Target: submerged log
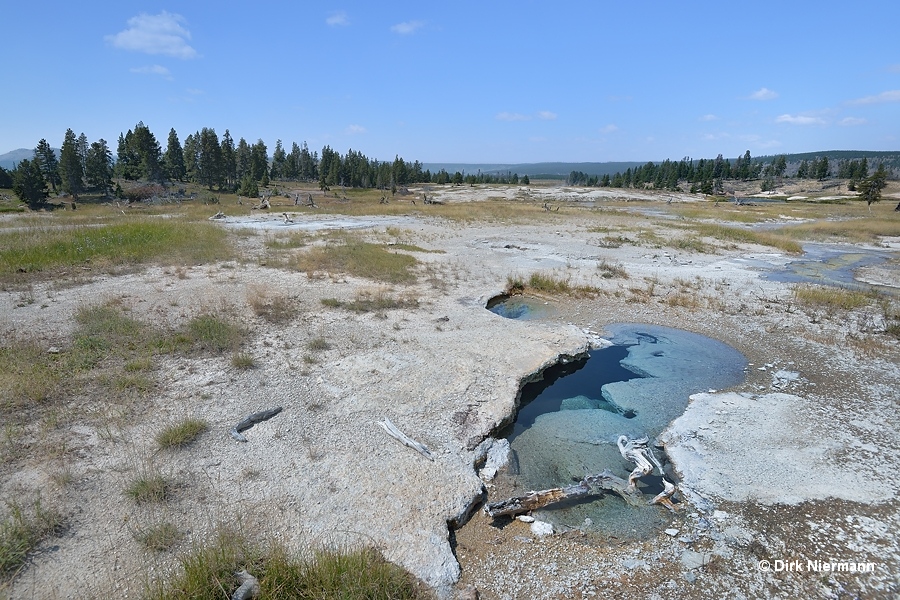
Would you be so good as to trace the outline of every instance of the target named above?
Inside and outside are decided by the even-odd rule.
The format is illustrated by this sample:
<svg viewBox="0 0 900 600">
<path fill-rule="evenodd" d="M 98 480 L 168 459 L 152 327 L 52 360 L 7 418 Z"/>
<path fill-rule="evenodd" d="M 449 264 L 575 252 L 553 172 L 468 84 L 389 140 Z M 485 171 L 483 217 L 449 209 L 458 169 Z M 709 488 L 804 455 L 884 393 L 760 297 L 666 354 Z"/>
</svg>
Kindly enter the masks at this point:
<svg viewBox="0 0 900 600">
<path fill-rule="evenodd" d="M 601 495 L 608 490 L 618 494 L 627 502 L 635 506 L 644 504 L 630 489 L 627 481 L 612 474 L 608 469 L 599 474 L 586 476 L 579 483 L 569 486 L 538 491 L 532 491 L 522 496 L 516 497 L 501 501 L 486 504 L 484 510 L 487 515 L 493 518 L 500 516 L 512 516 L 530 511 L 566 500 L 570 500 L 592 495 Z"/>
<path fill-rule="evenodd" d="M 677 506 L 670 500 L 676 490 L 676 486 L 663 477 L 664 490 L 645 504 L 635 484 L 639 478 L 652 473 L 655 466 L 663 476 L 663 468 L 650 449 L 648 438 L 631 439 L 623 435 L 618 438 L 617 443 L 622 457 L 636 465 L 627 481 L 605 470 L 599 474 L 586 476 L 579 483 L 564 487 L 529 492 L 523 496 L 486 504 L 483 511 L 492 518 L 500 516 L 512 516 L 568 500 L 594 495 L 601 495 L 605 492 L 614 492 L 634 507 L 649 504 L 658 504 L 666 507 L 673 512 L 677 511 Z"/>
</svg>

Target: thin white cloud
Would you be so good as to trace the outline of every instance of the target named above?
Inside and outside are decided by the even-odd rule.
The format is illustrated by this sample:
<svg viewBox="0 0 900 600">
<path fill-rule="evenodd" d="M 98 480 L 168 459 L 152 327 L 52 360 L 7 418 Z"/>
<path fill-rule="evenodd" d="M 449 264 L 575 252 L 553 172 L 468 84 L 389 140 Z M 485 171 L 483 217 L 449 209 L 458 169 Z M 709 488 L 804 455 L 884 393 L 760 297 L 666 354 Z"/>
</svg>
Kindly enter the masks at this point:
<svg viewBox="0 0 900 600">
<path fill-rule="evenodd" d="M 187 22 L 181 15 L 163 11 L 157 15 L 150 15 L 142 13 L 128 20 L 128 28 L 116 34 L 105 36 L 105 40 L 114 47 L 125 50 L 140 52 L 153 55 L 164 55 L 182 59 L 191 59 L 198 56 L 196 50 L 188 44 L 191 34 L 182 24 Z"/>
<path fill-rule="evenodd" d="M 169 69 L 160 65 L 150 65 L 130 69 L 130 72 L 138 74 L 155 75 L 163 77 L 170 80 L 172 79 Z"/>
<path fill-rule="evenodd" d="M 786 123 L 796 125 L 824 125 L 825 121 L 818 117 L 784 114 L 776 118 L 776 123 Z"/>
<path fill-rule="evenodd" d="M 850 104 L 858 105 L 875 104 L 895 102 L 900 102 L 900 90 L 889 90 L 876 95 L 861 98 L 850 101 Z"/>
<path fill-rule="evenodd" d="M 705 141 L 714 141 L 724 139 L 731 139 L 731 134 L 724 132 L 718 132 L 714 133 L 706 133 L 701 136 L 701 139 Z"/>
<path fill-rule="evenodd" d="M 366 132 L 366 130 L 363 126 L 352 124 L 345 128 L 344 133 L 350 135 L 362 134 Z"/>
<path fill-rule="evenodd" d="M 778 93 L 774 91 L 764 87 L 750 94 L 749 99 L 765 101 L 774 99 L 778 97 Z"/>
<path fill-rule="evenodd" d="M 408 35 L 413 33 L 425 25 L 422 21 L 413 20 L 415 21 L 410 21 L 404 22 L 391 26 L 390 30 L 395 33 L 402 35 Z"/>
<path fill-rule="evenodd" d="M 847 117 L 838 122 L 842 126 L 857 126 L 866 124 L 867 120 L 863 118 L 851 117 Z"/>
<path fill-rule="evenodd" d="M 700 117 L 699 118 L 700 121 L 705 122 L 710 122 L 719 120 L 719 117 L 713 114 L 707 114 Z"/>
<path fill-rule="evenodd" d="M 495 115 L 495 119 L 501 121 L 506 121 L 511 122 L 520 121 L 545 120 L 550 121 L 555 120 L 559 117 L 557 114 L 550 111 L 539 111 L 533 114 L 524 114 L 504 111 Z"/>
<path fill-rule="evenodd" d="M 496 120 L 513 122 L 514 121 L 527 121 L 532 119 L 526 115 L 521 114 L 517 113 L 501 112 L 496 115 Z"/>
<path fill-rule="evenodd" d="M 600 133 L 607 134 L 612 133 L 618 130 L 620 128 L 614 124 L 609 124 L 600 129 Z"/>
<path fill-rule="evenodd" d="M 350 24 L 346 11 L 338 11 L 329 16 L 326 20 L 326 24 L 333 27 L 336 26 L 346 26 Z"/>
</svg>

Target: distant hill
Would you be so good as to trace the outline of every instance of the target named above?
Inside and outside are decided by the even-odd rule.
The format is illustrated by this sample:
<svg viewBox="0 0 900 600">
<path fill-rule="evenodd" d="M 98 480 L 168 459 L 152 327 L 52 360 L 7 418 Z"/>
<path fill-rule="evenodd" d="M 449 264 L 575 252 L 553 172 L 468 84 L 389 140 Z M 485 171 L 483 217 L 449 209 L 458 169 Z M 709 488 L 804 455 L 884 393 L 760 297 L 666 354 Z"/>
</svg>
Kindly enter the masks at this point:
<svg viewBox="0 0 900 600">
<path fill-rule="evenodd" d="M 423 163 L 423 167 L 433 173 L 439 172 L 442 168 L 452 175 L 458 171 L 464 174 L 476 174 L 480 172 L 487 174 L 514 173 L 520 176 L 527 175 L 531 178 L 540 179 L 564 179 L 573 171 L 578 171 L 591 175 L 601 176 L 605 174 L 613 175 L 617 172 L 623 172 L 629 168 L 634 168 L 647 163 L 643 162 L 606 162 L 602 163 L 594 162 L 573 163 L 557 162 L 543 162 L 537 163 L 499 164 L 493 163 Z"/>
<path fill-rule="evenodd" d="M 828 157 L 830 163 L 836 164 L 840 161 L 860 160 L 866 158 L 870 170 L 876 168 L 878 164 L 884 163 L 885 167 L 891 170 L 900 170 L 900 151 L 864 151 L 832 150 L 826 151 L 802 153 L 784 154 L 788 165 L 798 164 L 802 161 L 810 161 L 824 156 Z M 754 162 L 771 163 L 778 155 L 752 157 Z"/>
<path fill-rule="evenodd" d="M 7 169 L 13 169 L 21 160 L 25 159 L 32 160 L 34 153 L 33 149 L 20 148 L 0 155 L 0 167 Z M 60 151 L 55 149 L 58 158 Z"/>
</svg>

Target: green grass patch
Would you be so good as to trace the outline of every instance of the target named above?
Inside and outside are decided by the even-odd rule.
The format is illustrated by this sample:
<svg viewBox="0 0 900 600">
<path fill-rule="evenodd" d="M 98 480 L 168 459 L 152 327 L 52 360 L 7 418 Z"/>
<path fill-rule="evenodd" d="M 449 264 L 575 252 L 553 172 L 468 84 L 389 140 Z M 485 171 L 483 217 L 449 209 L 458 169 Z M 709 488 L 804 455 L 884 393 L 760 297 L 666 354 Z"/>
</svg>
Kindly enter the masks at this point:
<svg viewBox="0 0 900 600">
<path fill-rule="evenodd" d="M 293 267 L 312 275 L 317 272 L 336 273 L 344 273 L 377 281 L 395 284 L 413 283 L 416 279 L 414 268 L 418 262 L 415 258 L 407 254 L 392 252 L 381 245 L 348 238 L 343 240 L 330 241 L 324 246 L 317 246 L 295 257 L 292 262 Z"/>
<path fill-rule="evenodd" d="M 229 599 L 242 582 L 235 574 L 240 571 L 246 571 L 257 579 L 260 587 L 260 597 L 273 600 L 292 599 L 374 599 L 411 600 L 430 597 L 409 573 L 397 566 L 387 562 L 373 549 L 357 549 L 342 551 L 318 551 L 305 558 L 291 555 L 282 545 L 273 543 L 266 548 L 252 543 L 245 537 L 232 531 L 222 531 L 206 545 L 196 547 L 181 557 L 181 572 L 152 583 L 144 596 L 149 600 L 175 599 L 210 600 Z"/>
<path fill-rule="evenodd" d="M 275 250 L 284 250 L 300 248 L 308 246 L 312 238 L 309 233 L 296 233 L 278 235 L 267 238 L 265 244 L 267 248 Z"/>
<path fill-rule="evenodd" d="M 244 329 L 214 315 L 204 314 L 193 318 L 187 325 L 187 333 L 191 340 L 202 349 L 220 353 L 229 350 L 235 350 L 245 339 L 247 334 Z"/>
<path fill-rule="evenodd" d="M 204 420 L 196 418 L 186 418 L 177 422 L 167 426 L 156 436 L 157 445 L 162 449 L 171 448 L 182 448 L 187 446 L 194 442 L 200 435 L 209 429 L 209 424 Z"/>
<path fill-rule="evenodd" d="M 182 532 L 172 523 L 164 522 L 139 531 L 135 535 L 135 539 L 148 549 L 155 552 L 163 552 L 170 549 L 183 538 Z"/>
<path fill-rule="evenodd" d="M 831 310 L 851 310 L 865 306 L 871 303 L 874 299 L 871 295 L 861 291 L 827 286 L 802 285 L 793 288 L 793 296 L 798 303 L 806 306 Z"/>
<path fill-rule="evenodd" d="M 75 266 L 102 270 L 129 265 L 157 262 L 166 264 L 203 263 L 228 259 L 234 254 L 227 240 L 227 231 L 213 224 L 198 222 L 193 223 L 172 219 L 129 218 L 118 222 L 100 225 L 95 224 L 54 227 L 32 226 L 17 230 L 0 232 L 0 278 L 9 278 L 26 273 L 64 270 Z"/>
<path fill-rule="evenodd" d="M 419 304 L 416 298 L 406 295 L 395 295 L 387 290 L 380 289 L 376 290 L 363 290 L 356 295 L 355 299 L 349 302 L 343 302 L 337 299 L 331 298 L 322 299 L 322 305 L 331 308 L 341 308 L 361 313 L 368 312 L 381 312 L 393 309 L 416 308 Z"/>
<path fill-rule="evenodd" d="M 173 491 L 173 485 L 171 481 L 159 473 L 155 473 L 146 472 L 140 474 L 132 481 L 128 485 L 124 491 L 125 495 L 137 504 L 159 503 L 163 502 L 169 498 Z"/>
<path fill-rule="evenodd" d="M 426 249 L 416 245 L 407 243 L 395 243 L 390 245 L 391 249 L 407 251 L 412 252 L 442 254 L 446 252 L 442 250 L 432 250 Z"/>
<path fill-rule="evenodd" d="M 234 368 L 241 370 L 250 370 L 257 367 L 257 363 L 254 357 L 248 353 L 242 352 L 240 353 L 235 353 L 232 357 L 231 363 Z"/>
<path fill-rule="evenodd" d="M 710 223 L 700 223 L 688 226 L 702 236 L 735 243 L 748 243 L 768 246 L 777 248 L 791 254 L 802 254 L 801 244 L 783 235 L 774 233 Z"/>
<path fill-rule="evenodd" d="M 882 213 L 875 217 L 870 216 L 860 217 L 847 217 L 835 219 L 821 219 L 814 222 L 784 227 L 782 230 L 785 235 L 800 239 L 832 241 L 843 241 L 857 243 L 878 242 L 882 237 L 891 236 L 897 236 L 900 231 L 900 214 L 893 211 L 886 214 Z"/>
<path fill-rule="evenodd" d="M 317 337 L 310 340 L 307 344 L 307 348 L 311 351 L 325 351 L 330 350 L 332 346 L 328 340 L 322 337 Z"/>
<path fill-rule="evenodd" d="M 57 511 L 44 508 L 38 499 L 29 510 L 14 502 L 7 503 L 8 515 L 4 521 L 0 522 L 0 579 L 4 579 L 13 574 L 24 564 L 28 555 L 38 544 L 44 538 L 59 531 L 63 522 L 62 516 Z"/>
<path fill-rule="evenodd" d="M 602 260 L 598 263 L 597 268 L 603 278 L 608 279 L 617 278 L 624 279 L 628 279 L 629 275 L 626 269 L 619 264 L 609 262 L 605 260 Z"/>
<path fill-rule="evenodd" d="M 577 285 L 573 285 L 568 278 L 564 278 L 552 273 L 540 272 L 533 272 L 524 283 L 524 287 L 521 291 L 529 291 L 541 294 L 556 295 L 583 296 L 589 296 L 598 293 L 598 289 L 591 286 Z M 511 294 L 523 292 L 515 292 L 508 288 L 507 293 Z"/>
<path fill-rule="evenodd" d="M 34 342 L 10 340 L 9 345 L 0 347 L 0 413 L 4 420 L 23 417 L 23 409 L 46 402 L 55 396 L 62 387 L 64 382 L 62 375 L 63 370 L 59 368 L 59 356 L 49 353 Z"/>
<path fill-rule="evenodd" d="M 715 247 L 705 242 L 699 236 L 686 236 L 678 239 L 673 245 L 676 249 L 701 253 L 714 253 Z"/>
</svg>

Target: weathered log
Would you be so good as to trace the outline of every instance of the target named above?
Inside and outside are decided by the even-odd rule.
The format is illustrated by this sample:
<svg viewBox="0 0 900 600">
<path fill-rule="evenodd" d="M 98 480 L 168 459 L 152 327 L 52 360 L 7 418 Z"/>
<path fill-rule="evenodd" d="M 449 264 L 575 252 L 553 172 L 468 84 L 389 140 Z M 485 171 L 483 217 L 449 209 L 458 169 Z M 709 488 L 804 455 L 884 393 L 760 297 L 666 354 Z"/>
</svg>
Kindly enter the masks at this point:
<svg viewBox="0 0 900 600">
<path fill-rule="evenodd" d="M 646 437 L 638 439 L 631 439 L 624 435 L 618 437 L 617 444 L 623 458 L 631 462 L 635 463 L 636 467 L 629 476 L 628 484 L 632 492 L 636 489 L 636 483 L 639 478 L 652 473 L 655 465 L 659 470 L 662 476 L 664 473 L 661 465 L 656 459 L 648 445 L 650 440 Z"/>
<path fill-rule="evenodd" d="M 407 446 L 417 451 L 427 458 L 432 461 L 435 459 L 426 446 L 410 438 L 402 432 L 386 417 L 383 421 L 379 421 L 378 423 L 388 434 Z"/>
<path fill-rule="evenodd" d="M 242 442 L 248 442 L 247 438 L 242 435 L 242 432 L 252 427 L 256 424 L 267 420 L 273 417 L 282 411 L 282 407 L 279 406 L 274 408 L 254 413 L 248 416 L 241 421 L 230 430 L 231 437 L 237 441 Z"/>
<path fill-rule="evenodd" d="M 678 506 L 671 501 L 671 497 L 676 490 L 676 486 L 664 478 L 662 479 L 664 490 L 650 501 L 649 504 L 659 504 L 667 507 L 671 512 L 677 512 Z"/>
<path fill-rule="evenodd" d="M 485 504 L 484 511 L 487 515 L 493 518 L 500 516 L 512 516 L 530 511 L 566 500 L 570 500 L 592 495 L 601 495 L 607 490 L 618 494 L 627 502 L 635 506 L 640 506 L 644 504 L 631 489 L 627 481 L 612 474 L 608 469 L 599 474 L 586 476 L 579 483 L 569 486 L 538 491 L 532 491 L 523 496 L 516 497 L 501 501 Z"/>
</svg>

